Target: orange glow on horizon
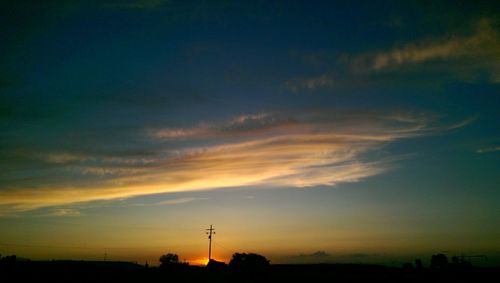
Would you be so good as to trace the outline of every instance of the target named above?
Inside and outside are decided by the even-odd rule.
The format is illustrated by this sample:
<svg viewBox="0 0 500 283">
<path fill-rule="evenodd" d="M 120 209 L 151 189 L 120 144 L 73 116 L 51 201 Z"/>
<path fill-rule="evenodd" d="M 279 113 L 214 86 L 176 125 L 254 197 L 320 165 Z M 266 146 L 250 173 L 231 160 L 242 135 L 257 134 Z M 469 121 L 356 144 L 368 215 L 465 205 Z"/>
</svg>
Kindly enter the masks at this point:
<svg viewBox="0 0 500 283">
<path fill-rule="evenodd" d="M 205 266 L 207 265 L 209 261 L 207 257 L 201 257 L 203 258 L 188 259 L 187 262 L 191 265 L 201 266 Z M 211 259 L 221 262 L 226 262 L 224 259 L 214 258 Z"/>
</svg>

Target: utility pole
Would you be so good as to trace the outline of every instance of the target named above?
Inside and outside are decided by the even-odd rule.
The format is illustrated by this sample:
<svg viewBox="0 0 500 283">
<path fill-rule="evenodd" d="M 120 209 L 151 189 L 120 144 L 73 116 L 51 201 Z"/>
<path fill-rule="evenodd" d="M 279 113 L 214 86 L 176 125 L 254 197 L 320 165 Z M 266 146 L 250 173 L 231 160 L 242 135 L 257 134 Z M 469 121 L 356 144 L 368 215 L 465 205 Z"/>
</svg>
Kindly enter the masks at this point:
<svg viewBox="0 0 500 283">
<path fill-rule="evenodd" d="M 211 249 L 212 235 L 215 234 L 215 230 L 212 226 L 211 224 L 209 229 L 206 229 L 207 232 L 205 233 L 208 235 L 209 243 L 209 253 L 208 258 L 210 263 L 211 257 Z"/>
</svg>

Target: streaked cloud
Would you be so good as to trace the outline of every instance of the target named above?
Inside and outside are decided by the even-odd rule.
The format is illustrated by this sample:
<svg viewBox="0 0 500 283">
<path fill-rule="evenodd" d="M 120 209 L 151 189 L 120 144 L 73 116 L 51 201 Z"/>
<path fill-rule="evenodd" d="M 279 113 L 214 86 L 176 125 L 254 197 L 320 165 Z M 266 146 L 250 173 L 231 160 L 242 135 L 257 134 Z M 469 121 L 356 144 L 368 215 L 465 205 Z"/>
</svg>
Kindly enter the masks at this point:
<svg viewBox="0 0 500 283">
<path fill-rule="evenodd" d="M 152 129 L 148 131 L 152 137 L 169 140 L 182 139 L 188 139 L 219 138 L 226 135 L 251 135 L 260 133 L 271 130 L 271 129 L 276 130 L 290 126 L 294 123 L 294 120 L 291 118 L 269 113 L 257 113 L 259 114 L 244 115 L 240 115 L 232 118 L 228 121 L 221 123 L 201 123 L 195 127 L 187 128 L 174 128 Z"/>
<path fill-rule="evenodd" d="M 287 261 L 294 263 L 324 263 L 332 261 L 332 255 L 324 251 L 318 251 L 308 254 L 304 254 L 304 253 L 296 255 L 288 256 Z"/>
<path fill-rule="evenodd" d="M 344 255 L 344 257 L 354 259 L 362 259 L 374 257 L 378 257 L 382 255 L 378 253 L 354 253 L 352 254 Z"/>
<path fill-rule="evenodd" d="M 208 131 L 209 130 L 203 127 L 198 127 L 200 128 L 189 129 L 175 128 L 171 128 L 159 130 L 154 132 L 153 134 L 158 137 L 161 138 L 165 138 L 169 139 L 170 138 L 174 139 L 177 138 L 183 138 L 203 135 L 204 133 Z"/>
<path fill-rule="evenodd" d="M 334 87 L 336 84 L 336 82 L 332 76 L 324 74 L 317 77 L 298 78 L 290 80 L 285 83 L 285 87 L 291 91 L 295 93 L 304 90 L 309 90 L 313 91 L 317 89 Z"/>
<path fill-rule="evenodd" d="M 334 55 L 328 52 L 320 51 L 302 56 L 307 64 L 316 67 L 319 61 L 327 72 L 318 75 L 308 76 L 302 76 L 290 79 L 284 82 L 284 87 L 293 93 L 305 92 L 354 85 L 368 85 L 381 78 L 388 80 L 384 75 L 397 74 L 401 75 L 407 72 L 413 76 L 417 73 L 431 73 L 443 75 L 464 81 L 472 81 L 483 80 L 495 84 L 500 82 L 500 32 L 492 19 L 481 19 L 467 32 L 461 32 L 451 37 L 448 32 L 441 37 L 423 38 L 416 41 L 397 44 L 385 49 L 369 50 L 356 54 L 337 54 L 336 60 Z M 336 77 L 332 73 L 340 73 Z M 314 58 L 313 62 L 308 58 Z"/>
<path fill-rule="evenodd" d="M 51 153 L 43 155 L 40 155 L 40 158 L 47 161 L 47 162 L 52 163 L 58 164 L 74 162 L 81 161 L 85 161 L 86 157 L 81 155 L 62 152 L 58 153 L 57 152 L 55 153 Z"/>
<path fill-rule="evenodd" d="M 500 151 L 500 146 L 491 146 L 493 147 L 488 147 L 480 148 L 475 151 L 478 153 L 485 153 L 496 152 Z"/>
<path fill-rule="evenodd" d="M 106 2 L 101 5 L 105 8 L 126 9 L 145 9 L 158 7 L 163 5 L 167 3 L 169 1 L 165 0 L 122 0 L 124 1 L 120 1 Z"/>
<path fill-rule="evenodd" d="M 478 24 L 473 34 L 462 36 L 448 37 L 444 39 L 426 40 L 410 43 L 400 47 L 396 47 L 387 51 L 383 51 L 360 55 L 354 58 L 351 65 L 357 70 L 381 71 L 388 69 L 397 68 L 406 65 L 422 63 L 437 60 L 446 60 L 464 58 L 473 58 L 482 59 L 486 58 L 494 60 L 498 63 L 500 56 L 500 34 L 491 25 L 490 21 L 483 19 Z"/>
<path fill-rule="evenodd" d="M 48 213 L 41 215 L 43 216 L 62 217 L 70 217 L 81 216 L 81 212 L 79 210 L 68 208 L 53 208 L 55 209 L 51 209 Z"/>
<path fill-rule="evenodd" d="M 297 114 L 285 113 L 262 113 L 237 116 L 221 122 L 205 122 L 191 128 L 179 128 L 180 133 L 189 131 L 189 135 L 166 134 L 172 129 L 147 129 L 145 138 L 158 149 L 154 155 L 120 157 L 84 156 L 69 152 L 47 155 L 45 162 L 77 175 L 65 181 L 51 180 L 47 181 L 34 179 L 24 187 L 3 187 L 0 193 L 0 206 L 4 213 L 93 201 L 121 199 L 144 195 L 250 186 L 266 188 L 293 187 L 307 187 L 323 185 L 334 186 L 340 183 L 358 182 L 372 176 L 384 173 L 394 167 L 398 160 L 395 156 L 377 154 L 377 158 L 369 157 L 392 142 L 445 131 L 467 125 L 463 122 L 452 126 L 441 125 L 435 116 L 426 114 L 361 112 L 353 113 L 341 113 L 327 110 Z M 185 203 L 198 200 L 192 197 L 163 201 L 165 205 Z"/>
<path fill-rule="evenodd" d="M 171 199 L 155 203 L 153 204 L 156 205 L 171 205 L 184 204 L 196 201 L 202 200 L 206 200 L 208 198 L 203 198 L 187 197 L 183 197 L 185 198 L 181 198 Z"/>
<path fill-rule="evenodd" d="M 311 264 L 312 263 L 340 263 L 338 262 L 347 263 L 360 262 L 377 260 L 378 258 L 383 257 L 383 254 L 377 253 L 363 253 L 363 252 L 348 254 L 343 254 L 341 253 L 335 254 L 320 250 L 316 252 L 310 253 L 304 253 L 296 255 L 288 256 L 286 259 L 287 262 L 294 263 L 299 263 L 303 264 L 307 263 Z"/>
</svg>

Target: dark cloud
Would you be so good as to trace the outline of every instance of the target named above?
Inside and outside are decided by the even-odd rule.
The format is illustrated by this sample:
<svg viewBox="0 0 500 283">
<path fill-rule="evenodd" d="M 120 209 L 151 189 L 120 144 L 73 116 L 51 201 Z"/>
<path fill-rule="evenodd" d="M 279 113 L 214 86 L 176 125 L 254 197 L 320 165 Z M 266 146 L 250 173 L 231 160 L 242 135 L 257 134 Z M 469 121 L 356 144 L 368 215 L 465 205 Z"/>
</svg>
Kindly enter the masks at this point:
<svg viewBox="0 0 500 283">
<path fill-rule="evenodd" d="M 352 254 L 344 255 L 343 257 L 351 259 L 363 259 L 377 257 L 381 256 L 380 254 L 376 253 L 356 253 Z"/>
<path fill-rule="evenodd" d="M 102 1 L 102 8 L 121 9 L 151 9 L 160 7 L 170 2 L 172 2 L 168 0 L 127 0 L 123 1 Z"/>
<path fill-rule="evenodd" d="M 285 260 L 292 263 L 341 263 L 364 262 L 371 262 L 378 261 L 382 255 L 378 253 L 364 253 L 342 254 L 334 254 L 328 253 L 324 251 L 318 251 L 313 253 L 307 254 L 302 254 L 290 256 Z"/>
<path fill-rule="evenodd" d="M 322 263 L 333 262 L 335 258 L 330 254 L 324 251 L 319 251 L 309 254 L 302 254 L 290 256 L 288 257 L 288 261 L 289 261 L 293 263 Z"/>
</svg>

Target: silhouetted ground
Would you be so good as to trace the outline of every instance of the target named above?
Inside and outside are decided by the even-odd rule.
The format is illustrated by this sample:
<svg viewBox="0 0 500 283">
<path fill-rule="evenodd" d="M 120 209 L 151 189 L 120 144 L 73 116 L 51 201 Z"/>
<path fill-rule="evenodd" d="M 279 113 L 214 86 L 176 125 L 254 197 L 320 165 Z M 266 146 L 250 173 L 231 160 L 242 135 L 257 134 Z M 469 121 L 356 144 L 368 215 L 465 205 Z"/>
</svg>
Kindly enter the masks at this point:
<svg viewBox="0 0 500 283">
<path fill-rule="evenodd" d="M 411 269 L 397 268 L 374 265 L 342 264 L 294 265 L 271 265 L 266 270 L 254 271 L 237 271 L 227 268 L 212 270 L 203 267 L 180 265 L 167 268 L 148 268 L 129 262 L 70 261 L 69 261 L 18 261 L 0 264 L 0 282 L 7 282 L 495 282 L 500 274 L 500 268 L 481 268 L 475 267 L 461 268 L 453 267 L 438 269 Z"/>
</svg>

